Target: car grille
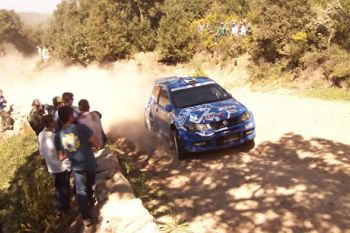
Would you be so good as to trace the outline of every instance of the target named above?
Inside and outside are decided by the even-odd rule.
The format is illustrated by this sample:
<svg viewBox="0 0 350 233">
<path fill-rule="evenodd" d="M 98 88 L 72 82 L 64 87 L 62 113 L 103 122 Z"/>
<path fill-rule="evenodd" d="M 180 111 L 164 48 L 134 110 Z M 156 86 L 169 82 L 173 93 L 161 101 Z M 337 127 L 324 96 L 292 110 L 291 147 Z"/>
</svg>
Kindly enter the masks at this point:
<svg viewBox="0 0 350 233">
<path fill-rule="evenodd" d="M 238 124 L 239 122 L 239 117 L 234 117 L 236 118 L 232 118 L 225 120 L 219 121 L 210 123 L 211 128 L 215 130 L 218 130 L 224 128 L 233 126 Z M 227 121 L 227 123 L 225 126 L 224 121 Z"/>
</svg>

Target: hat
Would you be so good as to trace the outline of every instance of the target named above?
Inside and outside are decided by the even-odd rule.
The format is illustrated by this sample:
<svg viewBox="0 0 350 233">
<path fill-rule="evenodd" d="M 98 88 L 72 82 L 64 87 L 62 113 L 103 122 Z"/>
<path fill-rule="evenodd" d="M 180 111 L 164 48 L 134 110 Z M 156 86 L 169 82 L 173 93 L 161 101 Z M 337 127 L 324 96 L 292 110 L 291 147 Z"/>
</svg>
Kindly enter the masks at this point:
<svg viewBox="0 0 350 233">
<path fill-rule="evenodd" d="M 62 103 L 63 103 L 62 97 L 58 96 L 57 96 L 53 98 L 53 104 Z"/>
</svg>

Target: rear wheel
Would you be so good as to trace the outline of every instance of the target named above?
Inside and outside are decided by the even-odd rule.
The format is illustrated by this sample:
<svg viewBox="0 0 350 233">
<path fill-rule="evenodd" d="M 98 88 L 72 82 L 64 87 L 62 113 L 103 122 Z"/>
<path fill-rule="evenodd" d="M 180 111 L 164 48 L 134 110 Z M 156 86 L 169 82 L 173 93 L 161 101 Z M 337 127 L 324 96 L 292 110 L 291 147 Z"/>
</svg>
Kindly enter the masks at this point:
<svg viewBox="0 0 350 233">
<path fill-rule="evenodd" d="M 178 134 L 177 131 L 173 131 L 173 136 L 174 148 L 176 155 L 177 156 L 179 160 L 183 160 L 185 159 L 187 154 L 185 149 L 184 149 Z"/>
</svg>

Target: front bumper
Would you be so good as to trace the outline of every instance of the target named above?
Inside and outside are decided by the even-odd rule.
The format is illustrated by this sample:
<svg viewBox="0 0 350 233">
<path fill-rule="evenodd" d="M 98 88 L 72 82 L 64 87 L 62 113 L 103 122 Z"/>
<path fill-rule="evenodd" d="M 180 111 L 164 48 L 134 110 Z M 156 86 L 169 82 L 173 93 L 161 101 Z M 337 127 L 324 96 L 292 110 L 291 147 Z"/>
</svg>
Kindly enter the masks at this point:
<svg viewBox="0 0 350 233">
<path fill-rule="evenodd" d="M 248 121 L 244 122 L 237 125 L 215 131 L 214 135 L 208 136 L 202 136 L 194 132 L 187 131 L 183 131 L 179 132 L 179 134 L 182 145 L 186 151 L 191 152 L 203 152 L 215 150 L 228 148 L 234 146 L 240 145 L 247 142 L 251 141 L 256 137 L 255 124 L 253 119 Z"/>
</svg>

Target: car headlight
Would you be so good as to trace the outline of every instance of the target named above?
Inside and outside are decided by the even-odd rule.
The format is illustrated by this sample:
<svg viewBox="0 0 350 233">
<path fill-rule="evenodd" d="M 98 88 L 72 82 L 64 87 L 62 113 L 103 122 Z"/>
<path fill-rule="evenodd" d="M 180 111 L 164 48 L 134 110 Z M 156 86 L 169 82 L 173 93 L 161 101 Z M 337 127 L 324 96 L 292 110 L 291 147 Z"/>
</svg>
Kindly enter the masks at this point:
<svg viewBox="0 0 350 233">
<path fill-rule="evenodd" d="M 191 131 L 198 131 L 200 132 L 208 130 L 208 128 L 206 124 L 201 124 L 191 123 L 187 125 L 187 129 Z"/>
<path fill-rule="evenodd" d="M 248 121 L 251 117 L 251 113 L 248 111 L 244 113 L 240 116 L 239 121 L 242 122 Z"/>
</svg>

